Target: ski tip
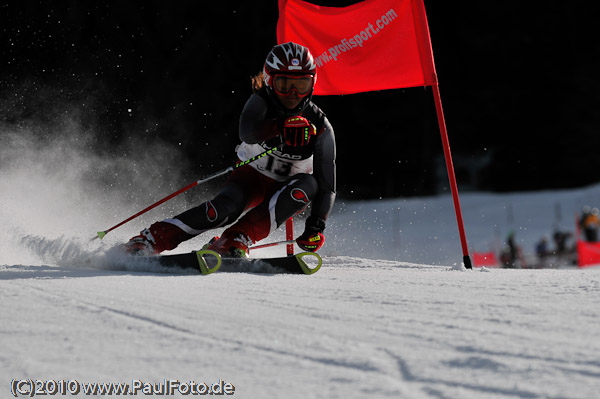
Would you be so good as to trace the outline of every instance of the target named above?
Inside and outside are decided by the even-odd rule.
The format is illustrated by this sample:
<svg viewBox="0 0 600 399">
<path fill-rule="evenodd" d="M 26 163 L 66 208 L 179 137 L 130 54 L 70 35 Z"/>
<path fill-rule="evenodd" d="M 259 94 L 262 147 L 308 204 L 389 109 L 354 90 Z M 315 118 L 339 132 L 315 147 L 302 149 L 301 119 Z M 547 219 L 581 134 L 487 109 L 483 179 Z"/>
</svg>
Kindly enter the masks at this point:
<svg viewBox="0 0 600 399">
<path fill-rule="evenodd" d="M 304 252 L 293 256 L 295 256 L 301 269 L 304 274 L 310 275 L 315 273 L 321 268 L 322 262 L 322 258 L 315 252 Z M 303 258 L 306 257 L 307 258 L 314 257 L 317 259 L 312 259 L 313 263 L 315 261 L 317 262 L 316 266 L 311 267 L 310 262 L 306 262 Z"/>
<path fill-rule="evenodd" d="M 106 234 L 106 232 L 102 231 L 101 232 L 97 232 L 97 235 L 100 240 L 102 240 Z"/>
</svg>

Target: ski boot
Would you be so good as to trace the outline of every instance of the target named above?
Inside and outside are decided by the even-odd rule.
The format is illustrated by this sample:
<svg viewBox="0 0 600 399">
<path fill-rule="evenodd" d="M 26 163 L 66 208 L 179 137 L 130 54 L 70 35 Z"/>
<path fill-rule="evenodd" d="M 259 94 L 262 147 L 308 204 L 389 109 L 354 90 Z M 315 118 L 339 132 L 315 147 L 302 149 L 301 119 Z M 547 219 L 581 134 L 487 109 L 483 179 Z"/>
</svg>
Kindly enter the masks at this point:
<svg viewBox="0 0 600 399">
<path fill-rule="evenodd" d="M 209 241 L 209 242 L 203 249 L 213 250 L 221 255 L 221 256 L 231 258 L 249 258 L 249 251 L 248 247 L 254 242 L 243 233 L 231 233 L 225 232 L 222 237 L 215 237 Z"/>
<path fill-rule="evenodd" d="M 141 232 L 141 234 L 133 237 L 126 243 L 120 246 L 121 250 L 129 255 L 136 256 L 152 256 L 156 255 L 160 252 L 155 249 L 153 245 L 154 240 L 148 228 Z"/>
<path fill-rule="evenodd" d="M 134 236 L 125 244 L 121 246 L 122 250 L 129 255 L 140 256 L 151 256 L 160 254 L 164 251 L 173 249 L 177 247 L 179 243 L 193 237 L 193 235 L 184 232 L 183 230 L 171 223 L 161 221 L 153 224 L 148 228 L 141 231 L 140 235 Z"/>
</svg>

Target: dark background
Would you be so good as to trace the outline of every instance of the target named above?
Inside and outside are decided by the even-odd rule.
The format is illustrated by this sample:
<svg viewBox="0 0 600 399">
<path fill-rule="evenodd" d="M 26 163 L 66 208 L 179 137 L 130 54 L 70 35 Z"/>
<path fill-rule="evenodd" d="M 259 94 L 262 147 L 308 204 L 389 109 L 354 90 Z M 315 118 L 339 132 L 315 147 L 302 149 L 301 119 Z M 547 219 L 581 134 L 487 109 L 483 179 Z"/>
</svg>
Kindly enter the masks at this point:
<svg viewBox="0 0 600 399">
<path fill-rule="evenodd" d="M 147 141 L 160 140 L 183 149 L 192 179 L 224 168 L 233 163 L 239 113 L 250 93 L 249 78 L 261 69 L 267 52 L 276 43 L 277 1 L 206 2 L 202 1 L 115 1 L 91 2 L 69 0 L 5 2 L 0 7 L 0 122 L 16 127 L 32 119 L 43 122 L 69 112 L 86 128 L 96 132 L 99 148 L 115 152 L 140 135 Z M 447 2 L 425 0 L 438 77 L 459 189 L 502 191 L 576 187 L 600 181 L 598 117 L 597 31 L 594 27 L 593 12 L 566 2 L 545 2 L 541 5 L 476 0 Z M 433 194 L 449 190 L 432 94 L 430 88 L 411 88 L 342 96 L 314 97 L 315 102 L 323 108 L 335 128 L 338 147 L 338 191 L 348 199 Z M 351 2 L 311 1 L 323 5 L 343 5 Z"/>
</svg>

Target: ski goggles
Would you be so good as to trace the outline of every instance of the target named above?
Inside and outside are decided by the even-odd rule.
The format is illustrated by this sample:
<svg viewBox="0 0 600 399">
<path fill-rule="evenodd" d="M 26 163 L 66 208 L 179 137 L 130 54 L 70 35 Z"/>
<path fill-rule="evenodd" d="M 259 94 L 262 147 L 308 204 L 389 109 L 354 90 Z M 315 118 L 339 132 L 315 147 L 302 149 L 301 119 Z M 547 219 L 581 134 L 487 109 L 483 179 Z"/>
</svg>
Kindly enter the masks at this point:
<svg viewBox="0 0 600 399">
<path fill-rule="evenodd" d="M 273 79 L 273 87 L 276 93 L 283 96 L 289 96 L 294 88 L 299 96 L 305 96 L 309 94 L 313 86 L 313 82 L 314 80 L 313 75 L 308 74 L 306 75 L 292 75 L 276 74 Z"/>
</svg>

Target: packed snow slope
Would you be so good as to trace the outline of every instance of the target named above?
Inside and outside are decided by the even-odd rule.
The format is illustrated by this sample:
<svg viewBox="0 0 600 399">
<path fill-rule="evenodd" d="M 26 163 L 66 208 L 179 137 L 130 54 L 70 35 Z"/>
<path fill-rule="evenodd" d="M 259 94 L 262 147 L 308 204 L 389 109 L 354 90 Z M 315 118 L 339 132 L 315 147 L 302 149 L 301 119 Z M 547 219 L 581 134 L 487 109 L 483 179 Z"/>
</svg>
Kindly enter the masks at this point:
<svg viewBox="0 0 600 399">
<path fill-rule="evenodd" d="M 103 162 L 86 154 L 87 144 L 60 141 L 34 146 L 22 134 L 9 140 L 4 132 L 0 163 L 0 215 L 4 226 L 0 234 L 0 397 L 27 393 L 28 383 L 19 380 L 65 381 L 75 394 L 57 395 L 63 397 L 119 397 L 123 395 L 85 395 L 86 383 L 157 384 L 178 380 L 181 388 L 168 397 L 183 397 L 190 380 L 195 382 L 193 389 L 226 387 L 230 396 L 242 398 L 537 398 L 596 399 L 600 388 L 600 273 L 598 268 L 578 269 L 566 266 L 558 269 L 464 269 L 451 196 L 356 202 L 339 200 L 328 224 L 321 271 L 311 276 L 240 273 L 216 273 L 205 277 L 182 269 L 169 274 L 155 266 L 123 263 L 105 252 L 155 220 L 183 210 L 191 204 L 179 199 L 110 233 L 102 242 L 88 239 L 176 189 L 139 181 L 128 189 L 110 182 Z M 571 191 L 508 194 L 464 193 L 461 197 L 469 245 L 480 252 L 502 244 L 506 232 L 514 230 L 524 251 L 531 253 L 535 241 L 557 227 L 573 231 L 573 216 L 587 203 L 600 203 L 600 186 Z M 145 179 L 160 178 L 154 167 L 160 149 L 138 163 Z M 190 250 L 201 246 L 210 235 L 204 235 L 173 252 Z M 282 248 L 252 252 L 252 256 L 275 256 Z M 137 397 L 162 397 L 155 392 L 137 390 Z M 127 159 L 112 159 L 113 164 L 127 165 Z M 141 203 L 130 200 L 133 192 Z M 284 237 L 279 230 L 272 239 Z"/>
<path fill-rule="evenodd" d="M 9 397 L 11 379 L 75 380 L 79 382 L 156 383 L 165 379 L 210 384 L 222 380 L 235 386 L 234 398 L 596 398 L 600 387 L 600 323 L 600 273 L 595 270 L 459 270 L 451 267 L 410 264 L 397 261 L 367 260 L 357 257 L 337 256 L 325 258 L 326 265 L 314 276 L 225 273 L 203 276 L 186 274 L 168 275 L 155 272 L 104 270 L 71 266 L 1 266 L 0 274 L 2 333 L 0 371 L 2 392 Z"/>
</svg>

